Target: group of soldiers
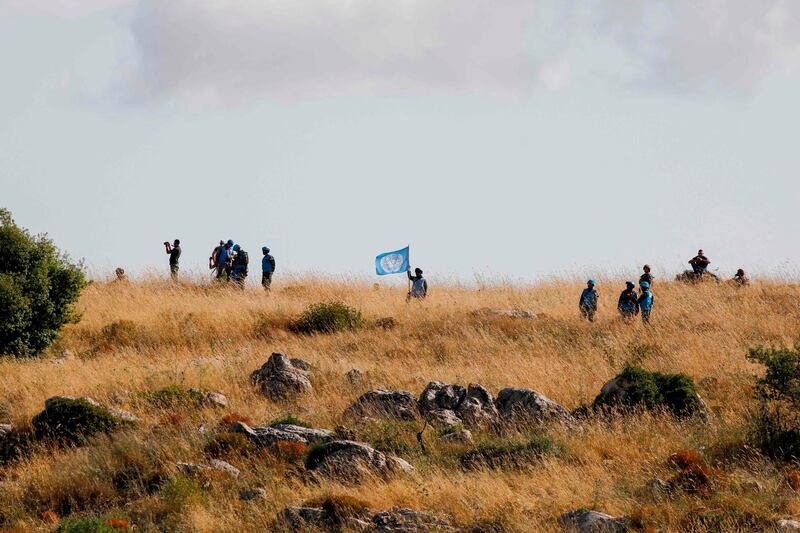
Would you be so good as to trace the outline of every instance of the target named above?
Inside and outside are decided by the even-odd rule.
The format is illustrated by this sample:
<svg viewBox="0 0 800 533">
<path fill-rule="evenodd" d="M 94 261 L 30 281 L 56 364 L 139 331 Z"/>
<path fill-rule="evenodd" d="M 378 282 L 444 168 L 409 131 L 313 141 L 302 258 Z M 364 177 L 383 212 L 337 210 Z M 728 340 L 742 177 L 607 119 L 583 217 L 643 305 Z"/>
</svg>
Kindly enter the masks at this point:
<svg viewBox="0 0 800 533">
<path fill-rule="evenodd" d="M 242 246 L 230 239 L 226 241 L 220 240 L 218 245 L 213 250 L 209 258 L 209 269 L 213 271 L 215 279 L 221 283 L 233 282 L 238 288 L 244 288 L 249 270 L 249 254 Z M 266 246 L 262 246 L 262 275 L 261 284 L 266 291 L 270 290 L 273 275 L 276 267 L 275 259 L 270 253 L 270 249 Z M 179 259 L 181 254 L 180 239 L 175 239 L 172 244 L 164 242 L 166 252 L 169 256 L 170 273 L 173 280 L 177 281 L 179 266 Z"/>
<path fill-rule="evenodd" d="M 649 265 L 644 265 L 642 274 L 639 279 L 639 294 L 635 289 L 635 284 L 631 281 L 626 281 L 626 287 L 621 293 L 618 300 L 617 309 L 623 319 L 630 320 L 640 314 L 644 324 L 649 324 L 654 303 L 654 296 L 652 290 L 654 279 Z M 692 269 L 678 276 L 678 280 L 699 281 L 707 277 L 720 281 L 717 276 L 707 270 L 711 263 L 702 249 L 688 262 Z M 583 289 L 579 302 L 579 308 L 582 315 L 586 320 L 592 322 L 597 312 L 599 295 L 596 286 L 596 282 L 590 279 L 587 283 L 587 288 Z M 743 269 L 739 268 L 730 282 L 737 286 L 744 286 L 749 284 L 749 280 Z"/>
</svg>

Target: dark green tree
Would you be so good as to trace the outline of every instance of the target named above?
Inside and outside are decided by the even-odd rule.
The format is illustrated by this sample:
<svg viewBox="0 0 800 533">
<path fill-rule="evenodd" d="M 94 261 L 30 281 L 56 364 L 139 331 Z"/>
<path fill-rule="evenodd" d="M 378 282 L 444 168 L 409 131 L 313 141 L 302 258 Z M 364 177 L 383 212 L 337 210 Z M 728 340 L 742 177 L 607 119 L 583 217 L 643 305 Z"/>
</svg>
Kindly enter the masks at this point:
<svg viewBox="0 0 800 533">
<path fill-rule="evenodd" d="M 75 319 L 74 305 L 86 283 L 81 264 L 74 264 L 66 255 L 61 253 L 46 235 L 31 235 L 29 231 L 17 225 L 8 210 L 0 208 L 0 318 L 0 353 L 21 356 L 37 355 L 54 341 L 63 325 Z"/>
</svg>

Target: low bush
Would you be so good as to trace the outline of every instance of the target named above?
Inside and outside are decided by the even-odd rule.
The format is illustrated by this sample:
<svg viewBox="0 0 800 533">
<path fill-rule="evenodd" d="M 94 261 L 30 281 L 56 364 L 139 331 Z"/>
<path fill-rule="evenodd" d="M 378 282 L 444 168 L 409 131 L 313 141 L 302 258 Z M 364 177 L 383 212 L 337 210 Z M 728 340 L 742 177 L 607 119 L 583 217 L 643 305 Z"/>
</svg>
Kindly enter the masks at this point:
<svg viewBox="0 0 800 533">
<path fill-rule="evenodd" d="M 649 410 L 664 408 L 676 416 L 688 416 L 701 411 L 702 407 L 694 382 L 690 377 L 684 374 L 670 374 L 655 372 L 650 372 L 635 366 L 628 366 L 615 378 L 626 393 L 621 397 L 605 398 L 602 394 L 595 400 L 594 407 L 623 407 L 627 408 L 644 407 Z"/>
<path fill-rule="evenodd" d="M 766 367 L 765 375 L 756 382 L 755 396 L 759 401 L 759 411 L 754 421 L 755 431 L 754 439 L 756 444 L 768 457 L 791 461 L 800 459 L 800 343 L 793 348 L 782 347 L 778 348 L 752 348 L 747 358 Z"/>
<path fill-rule="evenodd" d="M 312 304 L 292 323 L 290 329 L 295 332 L 304 334 L 325 333 L 331 333 L 348 330 L 359 329 L 363 327 L 364 321 L 360 311 L 338 301 Z"/>
<path fill-rule="evenodd" d="M 540 434 L 522 442 L 506 441 L 489 441 L 481 443 L 474 449 L 463 453 L 459 459 L 461 466 L 466 469 L 488 468 L 492 469 L 507 468 L 513 469 L 526 467 L 532 464 L 540 462 L 545 456 L 564 456 L 565 447 L 548 435 Z"/>
<path fill-rule="evenodd" d="M 110 433 L 120 428 L 122 423 L 110 413 L 107 409 L 93 404 L 84 398 L 73 399 L 67 398 L 59 398 L 51 400 L 45 411 L 35 417 L 32 422 L 35 433 L 37 439 L 53 439 L 69 445 L 83 445 L 89 437 L 99 433 Z"/>
<path fill-rule="evenodd" d="M 84 517 L 82 518 L 72 518 L 61 522 L 55 530 L 55 533 L 118 533 L 132 530 L 127 520 L 113 517 L 109 518 Z"/>
</svg>

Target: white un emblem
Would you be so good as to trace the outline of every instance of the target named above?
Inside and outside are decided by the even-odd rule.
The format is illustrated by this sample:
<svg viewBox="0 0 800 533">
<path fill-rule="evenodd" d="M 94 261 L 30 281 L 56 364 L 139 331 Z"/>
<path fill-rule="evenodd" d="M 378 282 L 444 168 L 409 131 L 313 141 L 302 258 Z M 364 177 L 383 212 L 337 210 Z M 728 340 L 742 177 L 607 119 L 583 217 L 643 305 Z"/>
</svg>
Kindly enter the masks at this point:
<svg viewBox="0 0 800 533">
<path fill-rule="evenodd" d="M 380 259 L 381 268 L 386 272 L 389 273 L 399 272 L 402 268 L 404 263 L 404 255 L 395 253 L 393 254 L 389 254 Z"/>
</svg>

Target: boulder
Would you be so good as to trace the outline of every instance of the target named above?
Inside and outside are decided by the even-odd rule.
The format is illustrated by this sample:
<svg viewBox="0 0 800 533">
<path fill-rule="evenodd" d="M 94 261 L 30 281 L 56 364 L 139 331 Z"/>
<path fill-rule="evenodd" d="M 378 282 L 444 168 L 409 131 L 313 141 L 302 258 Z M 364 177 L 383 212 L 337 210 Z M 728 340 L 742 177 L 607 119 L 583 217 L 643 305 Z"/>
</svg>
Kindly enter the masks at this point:
<svg viewBox="0 0 800 533">
<path fill-rule="evenodd" d="M 250 377 L 252 383 L 260 388 L 262 394 L 274 401 L 286 400 L 313 390 L 308 374 L 309 365 L 300 359 L 291 359 L 281 353 L 273 353 L 267 362 L 259 369 L 253 372 Z"/>
<path fill-rule="evenodd" d="M 463 425 L 472 429 L 485 429 L 493 426 L 497 423 L 498 415 L 491 393 L 480 385 L 470 384 L 466 389 L 459 385 L 452 385 L 434 381 L 429 383 L 423 391 L 418 401 L 419 410 L 428 421 L 435 425 L 442 426 L 452 426 Z"/>
<path fill-rule="evenodd" d="M 800 521 L 793 520 L 789 519 L 781 519 L 776 522 L 776 527 L 778 531 L 782 533 L 787 532 L 785 533 L 800 531 Z"/>
<path fill-rule="evenodd" d="M 560 517 L 559 521 L 565 529 L 582 533 L 610 533 L 625 532 L 627 529 L 623 520 L 611 516 L 603 513 L 587 510 L 577 510 L 564 514 Z"/>
<path fill-rule="evenodd" d="M 375 526 L 375 530 L 381 532 L 415 532 L 444 531 L 457 531 L 452 525 L 431 515 L 405 508 L 393 508 L 386 511 L 380 512 L 373 516 L 372 521 Z"/>
<path fill-rule="evenodd" d="M 192 396 L 198 396 L 200 405 L 210 407 L 224 408 L 228 407 L 228 401 L 225 395 L 220 392 L 198 390 L 189 388 L 188 393 Z"/>
<path fill-rule="evenodd" d="M 328 508 L 318 507 L 289 507 L 278 514 L 278 521 L 292 531 L 374 531 L 370 509 L 365 509 L 350 516 L 338 516 Z"/>
<path fill-rule="evenodd" d="M 351 419 L 366 418 L 372 418 L 389 419 L 405 421 L 414 421 L 417 417 L 417 405 L 411 392 L 376 389 L 368 392 L 359 397 L 356 402 L 345 410 L 344 416 Z"/>
<path fill-rule="evenodd" d="M 330 442 L 312 450 L 307 460 L 306 465 L 308 469 L 330 478 L 349 483 L 358 483 L 370 477 L 386 480 L 400 475 L 413 473 L 414 469 L 411 465 L 401 458 L 378 451 L 366 444 L 353 441 L 339 440 Z"/>
<path fill-rule="evenodd" d="M 258 447 L 270 447 L 275 445 L 280 441 L 288 441 L 301 443 L 307 445 L 328 442 L 334 440 L 335 436 L 334 432 L 326 429 L 316 429 L 303 427 L 290 424 L 276 424 L 275 426 L 255 427 L 251 427 L 242 422 L 234 422 L 231 426 L 230 431 L 243 434 L 246 437 Z"/>
<path fill-rule="evenodd" d="M 94 400 L 87 397 L 80 398 L 68 397 L 53 397 L 46 400 L 44 410 L 32 418 L 32 425 L 37 439 L 53 439 L 68 444 L 80 445 L 84 443 L 86 439 L 97 433 L 110 433 L 124 426 L 136 423 L 138 419 L 131 413 L 120 409 L 104 407 Z"/>
<path fill-rule="evenodd" d="M 499 392 L 496 402 L 496 406 L 504 423 L 518 427 L 537 427 L 547 424 L 556 423 L 571 427 L 577 427 L 577 421 L 564 407 L 538 392 L 528 388 L 505 388 Z"/>
</svg>

